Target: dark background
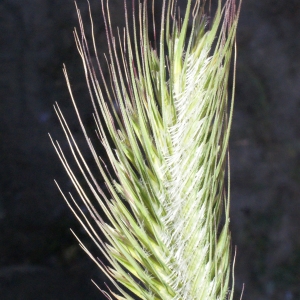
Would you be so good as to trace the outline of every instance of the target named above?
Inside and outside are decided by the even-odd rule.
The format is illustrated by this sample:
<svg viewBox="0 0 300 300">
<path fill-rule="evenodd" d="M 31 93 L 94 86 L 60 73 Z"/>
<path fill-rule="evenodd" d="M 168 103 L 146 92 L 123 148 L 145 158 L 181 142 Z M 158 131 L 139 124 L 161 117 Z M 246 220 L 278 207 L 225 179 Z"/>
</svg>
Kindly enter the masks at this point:
<svg viewBox="0 0 300 300">
<path fill-rule="evenodd" d="M 47 134 L 49 132 L 60 141 L 63 148 L 67 146 L 52 106 L 55 101 L 59 102 L 79 143 L 83 141 L 69 98 L 62 72 L 62 64 L 66 63 L 76 98 L 81 108 L 83 118 L 89 128 L 93 128 L 92 112 L 80 62 L 73 39 L 72 30 L 77 21 L 73 0 L 1 0 L 0 5 L 0 61 L 1 65 L 0 84 L 0 156 L 1 160 L 0 177 L 0 300 L 14 300 L 105 299 L 90 281 L 90 277 L 101 284 L 104 280 L 100 272 L 78 246 L 68 228 L 72 227 L 87 244 L 91 245 L 65 203 L 53 182 L 54 177 L 66 191 L 71 190 L 71 185 L 52 147 Z M 238 31 L 238 55 L 236 101 L 230 148 L 231 156 L 232 192 L 231 226 L 233 235 L 233 244 L 237 246 L 236 279 L 236 300 L 245 282 L 244 300 L 254 299 L 261 300 L 274 299 L 283 300 L 300 299 L 300 185 L 300 5 L 298 0 L 244 0 Z M 96 27 L 97 41 L 100 53 L 107 51 L 99 0 L 91 0 Z M 124 25 L 123 1 L 110 0 L 111 12 L 114 27 Z M 78 0 L 84 19 L 88 22 L 88 12 L 86 0 Z"/>
</svg>

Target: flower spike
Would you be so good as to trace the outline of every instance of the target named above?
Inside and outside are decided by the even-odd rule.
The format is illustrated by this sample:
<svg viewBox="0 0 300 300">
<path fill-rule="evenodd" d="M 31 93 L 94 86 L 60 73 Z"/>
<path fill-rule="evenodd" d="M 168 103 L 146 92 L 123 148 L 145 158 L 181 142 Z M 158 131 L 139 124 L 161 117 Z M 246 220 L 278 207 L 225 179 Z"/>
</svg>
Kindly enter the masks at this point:
<svg viewBox="0 0 300 300">
<path fill-rule="evenodd" d="M 102 190 L 97 178 L 85 160 L 59 107 L 54 106 L 75 160 L 87 184 L 89 192 L 82 187 L 58 143 L 52 141 L 62 163 L 71 179 L 91 218 L 85 215 L 72 196 L 63 196 L 81 224 L 109 262 L 108 267 L 98 261 L 80 241 L 81 246 L 114 284 L 120 294 L 103 292 L 110 299 L 200 300 L 233 299 L 233 291 L 229 221 L 230 186 L 224 183 L 228 167 L 228 142 L 232 118 L 234 94 L 229 99 L 228 90 L 229 73 L 233 55 L 235 68 L 235 40 L 240 6 L 233 0 L 227 0 L 225 4 L 220 0 L 212 20 L 205 14 L 206 1 L 186 0 L 185 14 L 181 17 L 176 0 L 162 0 L 161 25 L 153 25 L 154 38 L 159 40 L 150 42 L 147 0 L 137 5 L 132 4 L 132 22 L 130 22 L 127 4 L 125 0 L 126 27 L 114 37 L 108 0 L 101 0 L 108 46 L 107 63 L 109 71 L 108 81 L 102 70 L 94 37 L 92 15 L 90 11 L 92 27 L 92 49 L 89 49 L 80 12 L 77 7 L 80 30 L 74 32 L 77 47 L 82 60 L 87 84 L 94 109 L 94 116 L 98 136 L 106 151 L 113 171 L 108 170 L 88 135 L 75 102 L 67 72 L 64 66 L 64 72 L 71 97 L 82 130 L 100 173 L 105 182 L 109 195 Z M 152 2 L 152 12 L 154 21 L 154 2 Z M 100 238 L 99 229 L 106 239 Z"/>
</svg>

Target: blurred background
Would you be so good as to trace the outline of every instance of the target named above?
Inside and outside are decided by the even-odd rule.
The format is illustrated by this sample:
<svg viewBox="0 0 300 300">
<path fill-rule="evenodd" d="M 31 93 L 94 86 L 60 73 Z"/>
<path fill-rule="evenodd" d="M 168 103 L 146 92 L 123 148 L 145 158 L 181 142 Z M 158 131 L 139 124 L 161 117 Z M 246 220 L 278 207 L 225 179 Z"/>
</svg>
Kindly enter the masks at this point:
<svg viewBox="0 0 300 300">
<path fill-rule="evenodd" d="M 105 299 L 89 279 L 93 278 L 100 286 L 106 280 L 78 245 L 69 228 L 73 229 L 89 247 L 94 248 L 73 216 L 54 184 L 54 177 L 66 192 L 73 188 L 50 143 L 48 132 L 61 143 L 63 150 L 68 148 L 52 105 L 58 101 L 79 143 L 84 143 L 70 100 L 62 71 L 63 62 L 67 66 L 75 96 L 85 122 L 90 129 L 94 128 L 92 112 L 80 59 L 74 41 L 72 31 L 77 24 L 77 18 L 73 0 L 1 0 L 0 5 L 0 61 L 1 65 L 0 82 L 0 246 L 0 300 L 68 300 Z M 285 300 L 300 299 L 300 81 L 300 2 L 295 0 L 244 0 L 237 34 L 238 52 L 236 98 L 234 118 L 230 145 L 232 178 L 231 223 L 233 242 L 237 247 L 236 268 L 236 300 L 245 282 L 244 300 Z M 93 12 L 99 54 L 107 51 L 100 0 L 90 0 Z M 124 26 L 123 0 L 109 0 L 114 26 Z M 88 6 L 86 0 L 77 0 L 81 11 L 89 32 Z M 88 149 L 83 149 L 84 153 L 89 157 Z M 104 64 L 104 73 L 109 74 Z"/>
</svg>

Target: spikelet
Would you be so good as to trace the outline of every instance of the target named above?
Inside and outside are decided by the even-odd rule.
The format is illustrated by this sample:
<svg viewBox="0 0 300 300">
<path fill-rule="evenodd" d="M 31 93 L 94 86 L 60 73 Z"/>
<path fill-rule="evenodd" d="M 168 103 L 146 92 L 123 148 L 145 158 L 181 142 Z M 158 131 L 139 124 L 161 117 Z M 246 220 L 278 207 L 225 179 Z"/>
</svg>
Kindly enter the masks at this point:
<svg viewBox="0 0 300 300">
<path fill-rule="evenodd" d="M 181 20 L 176 5 L 176 0 L 163 0 L 158 47 L 151 45 L 148 34 L 147 0 L 133 8 L 133 31 L 129 26 L 128 14 L 125 0 L 126 24 L 124 35 L 113 36 L 108 5 L 109 1 L 101 1 L 106 30 L 109 53 L 106 57 L 110 75 L 108 84 L 99 63 L 94 34 L 92 41 L 96 63 L 92 60 L 80 13 L 77 7 L 80 26 L 80 32 L 75 31 L 76 44 L 83 63 L 87 84 L 95 111 L 94 115 L 99 138 L 105 149 L 115 174 L 110 174 L 91 141 L 82 121 L 73 96 L 66 69 L 64 71 L 70 93 L 82 130 L 95 161 L 110 193 L 109 197 L 101 190 L 96 178 L 85 161 L 62 113 L 57 104 L 55 108 L 74 157 L 90 190 L 86 192 L 77 179 L 58 143 L 53 141 L 54 146 L 80 197 L 86 206 L 92 220 L 85 215 L 72 197 L 70 201 L 64 197 L 82 225 L 110 263 L 106 267 L 94 257 L 85 246 L 80 244 L 118 289 L 120 295 L 110 294 L 117 299 L 152 299 L 217 300 L 232 299 L 232 265 L 229 225 L 229 183 L 225 185 L 225 177 L 228 167 L 228 143 L 233 111 L 233 95 L 228 99 L 228 78 L 233 55 L 240 3 L 237 8 L 234 0 L 228 0 L 223 6 L 220 0 L 214 18 L 210 21 L 204 11 L 205 1 L 186 0 L 186 13 Z M 106 242 L 99 237 L 99 228 L 106 237 Z M 99 205 L 94 206 L 89 194 L 95 198 Z M 103 220 L 103 214 L 108 221 Z"/>
</svg>

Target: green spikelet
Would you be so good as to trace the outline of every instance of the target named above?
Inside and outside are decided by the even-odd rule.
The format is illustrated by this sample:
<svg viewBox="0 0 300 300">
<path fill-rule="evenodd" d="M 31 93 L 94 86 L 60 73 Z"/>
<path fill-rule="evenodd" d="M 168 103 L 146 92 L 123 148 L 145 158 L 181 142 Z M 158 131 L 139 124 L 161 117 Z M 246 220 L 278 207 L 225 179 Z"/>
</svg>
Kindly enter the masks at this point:
<svg viewBox="0 0 300 300">
<path fill-rule="evenodd" d="M 64 71 L 71 96 L 81 127 L 98 168 L 110 193 L 108 198 L 100 188 L 94 175 L 85 161 L 58 106 L 55 108 L 75 159 L 90 189 L 89 193 L 81 187 L 57 142 L 52 142 L 80 197 L 86 206 L 93 219 L 86 217 L 72 197 L 70 202 L 65 198 L 82 225 L 109 262 L 110 266 L 104 266 L 81 244 L 86 251 L 115 285 L 121 295 L 111 294 L 117 299 L 147 299 L 224 300 L 233 298 L 231 278 L 231 254 L 229 224 L 229 181 L 227 188 L 224 180 L 228 162 L 228 143 L 232 117 L 233 99 L 228 96 L 228 80 L 235 40 L 240 4 L 237 8 L 234 0 L 228 0 L 223 6 L 220 0 L 214 17 L 209 23 L 204 11 L 205 1 L 186 0 L 186 13 L 181 20 L 177 13 L 176 0 L 163 0 L 158 48 L 152 47 L 148 35 L 147 1 L 133 9 L 133 31 L 129 29 L 127 13 L 124 34 L 113 37 L 107 1 L 101 0 L 109 50 L 107 59 L 110 75 L 110 84 L 106 83 L 98 58 L 94 38 L 93 51 L 97 59 L 92 61 L 80 13 L 77 8 L 80 25 L 80 35 L 75 31 L 76 44 L 83 63 L 87 83 L 94 108 L 98 136 L 106 151 L 114 172 L 110 174 L 95 149 L 88 136 L 74 100 L 66 69 Z M 95 208 L 87 195 L 92 193 L 99 205 Z M 106 237 L 105 243 L 99 236 L 99 228 Z M 117 53 L 117 47 L 121 47 L 121 55 Z M 96 73 L 100 74 L 101 84 L 98 80 Z M 129 296 L 128 289 L 135 297 Z M 108 221 L 103 220 L 104 213 Z"/>
</svg>

